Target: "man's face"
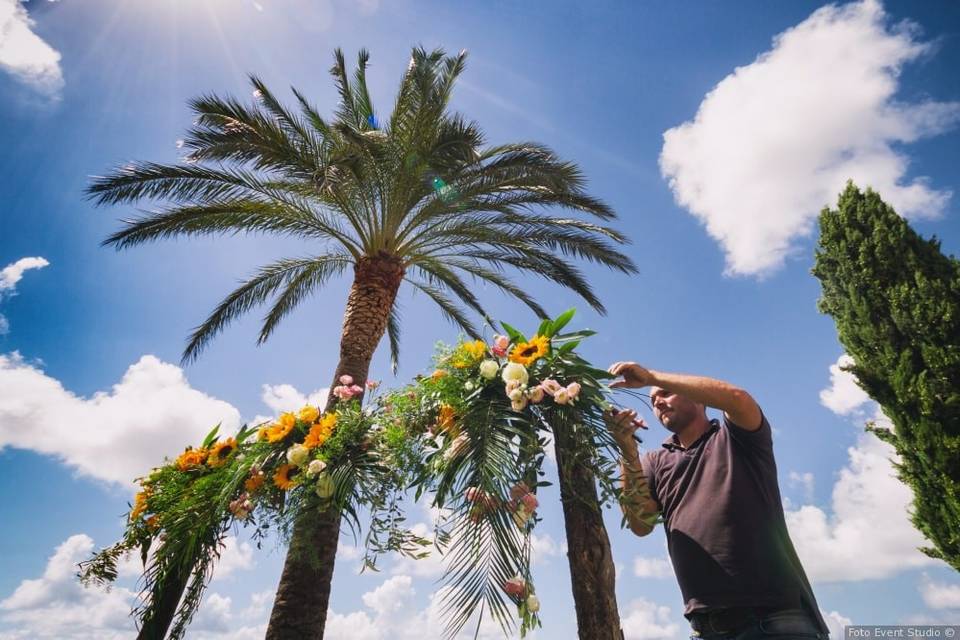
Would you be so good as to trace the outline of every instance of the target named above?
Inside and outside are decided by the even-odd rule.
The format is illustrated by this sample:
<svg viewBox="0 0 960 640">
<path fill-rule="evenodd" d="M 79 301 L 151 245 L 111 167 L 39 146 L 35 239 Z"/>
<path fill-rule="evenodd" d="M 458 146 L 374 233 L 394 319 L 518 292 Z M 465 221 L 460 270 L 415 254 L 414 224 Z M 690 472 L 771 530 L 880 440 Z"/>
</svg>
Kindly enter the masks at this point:
<svg viewBox="0 0 960 640">
<path fill-rule="evenodd" d="M 671 432 L 678 433 L 699 417 L 704 410 L 703 406 L 692 401 L 683 396 L 670 392 L 659 387 L 653 386 L 650 392 L 650 397 L 655 417 Z"/>
</svg>

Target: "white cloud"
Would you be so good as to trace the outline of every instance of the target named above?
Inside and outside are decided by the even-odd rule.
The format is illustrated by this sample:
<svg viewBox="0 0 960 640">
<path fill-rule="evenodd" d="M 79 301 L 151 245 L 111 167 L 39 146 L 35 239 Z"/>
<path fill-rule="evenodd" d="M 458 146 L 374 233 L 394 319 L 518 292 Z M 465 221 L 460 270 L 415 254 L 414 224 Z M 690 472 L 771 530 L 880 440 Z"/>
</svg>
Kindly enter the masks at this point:
<svg viewBox="0 0 960 640">
<path fill-rule="evenodd" d="M 960 612 L 960 585 L 956 584 L 951 585 L 932 581 L 927 575 L 924 575 L 920 588 L 921 595 L 926 606 L 932 609 L 954 609 Z"/>
<path fill-rule="evenodd" d="M 846 617 L 835 611 L 825 613 L 821 611 L 821 614 L 828 627 L 830 638 L 841 639 L 846 637 L 844 627 L 852 624 L 851 619 Z"/>
<path fill-rule="evenodd" d="M 666 558 L 637 556 L 634 561 L 634 575 L 643 578 L 665 578 L 673 576 L 674 572 L 671 562 Z"/>
<path fill-rule="evenodd" d="M 326 404 L 329 388 L 321 388 L 307 395 L 300 393 L 296 388 L 289 384 L 269 385 L 265 383 L 262 387 L 262 401 L 276 413 L 296 411 L 308 404 L 323 408 Z"/>
<path fill-rule="evenodd" d="M 23 580 L 12 594 L 0 602 L 0 620 L 13 628 L 5 633 L 7 638 L 84 638 L 95 637 L 107 640 L 126 638 L 130 636 L 132 625 L 129 615 L 135 594 L 127 589 L 115 587 L 109 592 L 94 588 L 86 589 L 79 584 L 74 575 L 77 563 L 88 558 L 94 547 L 93 540 L 83 533 L 70 537 L 58 547 L 48 561 L 45 571 L 40 578 Z"/>
<path fill-rule="evenodd" d="M 4 70 L 41 93 L 51 97 L 57 97 L 64 84 L 63 76 L 60 66 L 60 53 L 32 31 L 35 23 L 30 17 L 20 0 L 0 0 L 0 69 Z"/>
<path fill-rule="evenodd" d="M 235 536 L 227 536 L 224 541 L 224 545 L 221 549 L 220 556 L 216 563 L 214 575 L 217 579 L 224 578 L 237 571 L 250 569 L 255 565 L 254 548 L 249 542 L 241 541 Z"/>
<path fill-rule="evenodd" d="M 0 291 L 8 291 L 14 289 L 16 285 L 22 278 L 25 271 L 32 269 L 37 269 L 49 266 L 49 262 L 45 259 L 41 257 L 26 257 L 8 265 L 0 271 Z"/>
<path fill-rule="evenodd" d="M 895 99 L 902 66 L 932 52 L 932 47 L 918 39 L 918 29 L 909 23 L 887 26 L 888 18 L 877 0 L 866 1 L 822 7 L 798 25 L 774 37 L 772 48 L 747 65 L 736 69 L 706 94 L 693 120 L 666 131 L 659 163 L 677 202 L 699 219 L 726 254 L 726 274 L 763 276 L 779 268 L 796 246 L 797 239 L 809 235 L 822 206 L 835 202 L 847 179 L 875 189 L 902 214 L 911 217 L 935 217 L 942 212 L 952 193 L 931 188 L 924 178 L 906 179 L 909 157 L 894 147 L 945 131 L 960 118 L 960 103 L 906 102 Z"/>
<path fill-rule="evenodd" d="M 24 271 L 41 268 L 48 266 L 49 262 L 45 259 L 41 257 L 27 257 L 10 264 L 0 270 L 0 302 L 3 302 L 6 297 L 16 295 L 16 284 L 22 279 Z M 0 336 L 5 335 L 9 332 L 9 321 L 0 313 Z"/>
<path fill-rule="evenodd" d="M 910 569 L 933 565 L 940 562 L 921 553 L 917 548 L 929 545 L 908 519 L 913 492 L 897 478 L 891 460 L 896 458 L 895 450 L 872 434 L 862 433 L 854 447 L 848 448 L 849 462 L 841 471 L 832 492 L 831 515 L 816 506 L 806 505 L 785 513 L 790 535 L 810 579 L 814 581 L 851 581 L 885 578 Z"/>
<path fill-rule="evenodd" d="M 398 575 L 384 581 L 380 586 L 362 596 L 362 600 L 365 605 L 381 616 L 391 615 L 407 608 L 415 593 L 410 575 Z"/>
<path fill-rule="evenodd" d="M 109 590 L 83 587 L 76 578 L 77 563 L 89 558 L 94 549 L 94 541 L 84 533 L 71 536 L 55 550 L 40 578 L 22 580 L 13 593 L 0 601 L 0 637 L 4 640 L 32 640 L 36 639 L 83 640 L 90 639 L 119 640 L 132 637 L 135 633 L 135 625 L 130 613 L 136 602 L 136 593 L 123 585 L 124 579 L 139 574 L 140 566 L 135 572 L 121 571 L 120 581 Z M 191 625 L 189 637 L 201 640 L 251 640 L 264 637 L 267 616 L 266 605 L 272 600 L 273 592 L 253 593 L 249 606 L 235 613 L 232 607 L 232 599 L 215 592 L 209 592 L 205 596 L 195 619 Z"/>
<path fill-rule="evenodd" d="M 843 369 L 854 364 L 853 357 L 843 353 L 838 359 L 836 363 L 830 366 L 830 387 L 820 391 L 820 400 L 822 405 L 839 415 L 848 415 L 854 412 L 864 404 L 870 401 L 869 395 L 857 384 L 856 377 Z"/>
<path fill-rule="evenodd" d="M 647 640 L 674 639 L 684 635 L 676 622 L 672 620 L 670 608 L 650 601 L 640 597 L 630 603 L 621 619 L 621 624 L 626 640 Z"/>
<path fill-rule="evenodd" d="M 240 423 L 239 412 L 233 406 L 191 387 L 182 370 L 147 354 L 128 368 L 120 382 L 109 391 L 101 391 L 88 398 L 80 397 L 65 389 L 59 381 L 23 361 L 19 354 L 0 355 L 0 448 L 15 447 L 55 456 L 85 475 L 115 483 L 128 483 L 162 462 L 164 456 L 174 457 L 188 444 L 200 442 L 213 425 L 222 422 L 221 431 L 228 433 L 236 430 Z"/>
<path fill-rule="evenodd" d="M 563 553 L 561 545 L 556 542 L 548 532 L 541 535 L 535 533 L 531 533 L 531 562 L 535 565 L 549 563 L 549 558 L 558 556 Z"/>
<path fill-rule="evenodd" d="M 815 481 L 814 476 L 811 472 L 800 473 L 795 471 L 789 471 L 788 481 L 791 486 L 798 486 L 802 488 L 805 501 L 812 504 L 814 493 L 814 485 Z"/>
</svg>

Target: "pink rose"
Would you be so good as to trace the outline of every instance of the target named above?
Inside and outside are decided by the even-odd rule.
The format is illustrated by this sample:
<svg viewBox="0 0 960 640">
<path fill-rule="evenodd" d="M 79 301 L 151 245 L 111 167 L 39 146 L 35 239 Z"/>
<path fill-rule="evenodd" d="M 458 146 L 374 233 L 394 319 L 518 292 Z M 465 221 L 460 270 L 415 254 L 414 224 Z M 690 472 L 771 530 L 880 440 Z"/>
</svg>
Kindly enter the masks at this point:
<svg viewBox="0 0 960 640">
<path fill-rule="evenodd" d="M 364 390 L 361 386 L 354 384 L 349 387 L 352 395 L 357 395 L 362 394 Z"/>
<path fill-rule="evenodd" d="M 366 383 L 366 387 L 371 390 L 375 389 L 380 385 L 379 381 L 368 380 Z"/>
<path fill-rule="evenodd" d="M 521 576 L 515 576 L 507 580 L 504 584 L 503 589 L 508 595 L 515 596 L 522 596 L 526 590 L 526 582 Z"/>
<path fill-rule="evenodd" d="M 348 386 L 352 385 L 354 381 L 351 375 L 342 375 L 339 379 L 340 385 Z"/>
<path fill-rule="evenodd" d="M 576 382 L 571 382 L 566 388 L 567 393 L 568 393 L 571 400 L 573 400 L 577 398 L 581 390 L 581 385 Z"/>
<path fill-rule="evenodd" d="M 547 379 L 541 382 L 540 386 L 546 394 L 553 396 L 559 391 L 564 388 L 560 383 L 555 380 L 551 379 Z"/>
<path fill-rule="evenodd" d="M 492 353 L 498 357 L 506 357 L 509 345 L 509 337 L 501 335 L 496 335 L 491 349 Z"/>
</svg>

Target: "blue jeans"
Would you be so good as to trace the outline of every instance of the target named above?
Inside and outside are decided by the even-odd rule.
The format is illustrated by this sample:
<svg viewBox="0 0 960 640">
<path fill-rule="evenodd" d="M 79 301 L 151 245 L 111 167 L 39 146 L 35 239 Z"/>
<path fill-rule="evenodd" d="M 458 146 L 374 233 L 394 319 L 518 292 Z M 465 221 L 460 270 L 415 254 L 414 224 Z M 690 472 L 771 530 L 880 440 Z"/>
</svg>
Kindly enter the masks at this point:
<svg viewBox="0 0 960 640">
<path fill-rule="evenodd" d="M 805 611 L 799 608 L 780 610 L 766 615 L 758 619 L 749 626 L 735 633 L 713 633 L 708 630 L 691 635 L 691 640 L 826 640 L 829 635 L 820 630 L 812 617 Z"/>
</svg>

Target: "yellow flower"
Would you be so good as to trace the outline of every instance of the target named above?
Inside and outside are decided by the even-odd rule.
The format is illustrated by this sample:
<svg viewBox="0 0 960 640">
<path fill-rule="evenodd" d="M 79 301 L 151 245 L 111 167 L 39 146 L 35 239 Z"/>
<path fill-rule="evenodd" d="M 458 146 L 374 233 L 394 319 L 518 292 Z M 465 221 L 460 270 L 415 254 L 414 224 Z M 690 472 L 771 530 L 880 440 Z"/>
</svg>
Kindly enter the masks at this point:
<svg viewBox="0 0 960 640">
<path fill-rule="evenodd" d="M 151 531 L 155 531 L 159 529 L 160 523 L 159 515 L 155 514 L 146 519 L 145 524 Z"/>
<path fill-rule="evenodd" d="M 145 490 L 138 492 L 135 496 L 134 504 L 129 516 L 131 521 L 138 519 L 147 509 L 147 501 L 151 494 L 150 490 L 146 489 Z"/>
<path fill-rule="evenodd" d="M 292 413 L 281 414 L 280 420 L 269 428 L 267 432 L 267 440 L 271 443 L 276 443 L 285 439 L 291 432 L 296 424 L 296 420 Z M 291 419 L 285 419 L 284 416 L 289 416 Z"/>
<path fill-rule="evenodd" d="M 211 467 L 216 468 L 225 465 L 227 460 L 236 450 L 237 444 L 235 438 L 228 438 L 228 439 L 217 443 L 213 446 L 207 458 L 207 462 Z"/>
<path fill-rule="evenodd" d="M 307 405 L 300 410 L 298 416 L 301 421 L 311 424 L 318 420 L 319 414 L 319 409 L 316 407 L 311 405 Z"/>
<path fill-rule="evenodd" d="M 548 353 L 549 349 L 549 339 L 545 336 L 538 335 L 528 342 L 522 342 L 514 346 L 509 355 L 509 360 L 526 366 L 534 362 Z"/>
<path fill-rule="evenodd" d="M 452 360 L 452 365 L 457 368 L 465 368 L 470 366 L 480 359 L 486 354 L 487 346 L 482 340 L 473 341 L 461 344 L 454 356 Z"/>
<path fill-rule="evenodd" d="M 176 462 L 177 468 L 181 471 L 186 471 L 192 468 L 202 465 L 206 460 L 208 453 L 205 449 L 195 449 L 189 448 L 177 458 Z"/>
<path fill-rule="evenodd" d="M 269 439 L 269 435 L 271 430 L 271 425 L 267 425 L 260 428 L 258 432 L 258 440 L 262 441 L 266 441 Z"/>
<path fill-rule="evenodd" d="M 265 475 L 260 469 L 253 470 L 252 468 L 250 477 L 247 478 L 244 484 L 245 489 L 249 493 L 253 493 L 259 489 L 263 484 L 265 480 Z"/>
<path fill-rule="evenodd" d="M 456 423 L 456 413 L 453 406 L 446 404 L 442 404 L 439 410 L 437 420 L 437 426 L 441 431 L 448 432 L 452 438 L 456 438 L 459 434 L 459 428 Z"/>
<path fill-rule="evenodd" d="M 282 464 L 277 470 L 273 478 L 274 484 L 282 490 L 286 491 L 299 484 L 300 480 L 298 473 L 298 468 L 290 464 Z"/>
<path fill-rule="evenodd" d="M 324 415 L 320 421 L 312 426 L 310 431 L 304 441 L 303 445 L 309 449 L 312 449 L 323 445 L 324 443 L 332 434 L 337 422 L 337 413 L 329 413 Z"/>
</svg>

